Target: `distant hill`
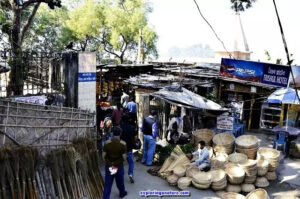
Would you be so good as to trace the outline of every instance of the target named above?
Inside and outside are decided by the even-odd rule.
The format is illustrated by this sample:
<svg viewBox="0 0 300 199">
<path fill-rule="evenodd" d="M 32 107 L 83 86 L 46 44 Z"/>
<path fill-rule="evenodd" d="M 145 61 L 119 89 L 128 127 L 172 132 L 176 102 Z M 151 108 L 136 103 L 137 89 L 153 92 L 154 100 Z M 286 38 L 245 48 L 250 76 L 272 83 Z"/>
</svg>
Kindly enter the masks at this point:
<svg viewBox="0 0 300 199">
<path fill-rule="evenodd" d="M 196 45 L 189 46 L 185 48 L 183 48 L 176 46 L 173 47 L 168 50 L 168 54 L 167 56 L 175 58 L 178 57 L 193 58 L 197 57 L 204 58 L 213 58 L 214 56 L 214 50 L 209 47 L 211 46 L 207 45 L 203 46 L 202 44 L 194 44 Z"/>
</svg>

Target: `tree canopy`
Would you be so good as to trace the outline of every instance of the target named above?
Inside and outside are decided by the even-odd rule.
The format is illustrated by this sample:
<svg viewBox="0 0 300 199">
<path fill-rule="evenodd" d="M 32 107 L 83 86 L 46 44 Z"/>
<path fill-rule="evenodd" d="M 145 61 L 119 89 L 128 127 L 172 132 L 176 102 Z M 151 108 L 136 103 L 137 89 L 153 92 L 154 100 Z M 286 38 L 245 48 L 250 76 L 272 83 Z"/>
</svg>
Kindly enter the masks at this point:
<svg viewBox="0 0 300 199">
<path fill-rule="evenodd" d="M 236 12 L 242 12 L 246 10 L 247 9 L 252 7 L 252 4 L 257 0 L 230 0 L 232 5 L 231 8 Z"/>
</svg>

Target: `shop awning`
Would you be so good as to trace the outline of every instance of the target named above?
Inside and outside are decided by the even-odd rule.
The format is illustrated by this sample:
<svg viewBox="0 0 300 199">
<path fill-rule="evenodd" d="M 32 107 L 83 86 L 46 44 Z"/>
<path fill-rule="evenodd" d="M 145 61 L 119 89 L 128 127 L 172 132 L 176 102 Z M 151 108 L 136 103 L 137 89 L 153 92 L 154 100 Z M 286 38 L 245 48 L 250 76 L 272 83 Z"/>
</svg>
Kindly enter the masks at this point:
<svg viewBox="0 0 300 199">
<path fill-rule="evenodd" d="M 185 106 L 197 109 L 211 110 L 216 111 L 226 111 L 227 109 L 216 103 L 203 97 L 188 90 L 184 88 L 177 86 L 167 86 L 169 87 L 165 87 L 157 92 L 156 92 L 150 95 L 164 100 L 168 102 L 179 104 L 181 104 Z"/>
<path fill-rule="evenodd" d="M 281 88 L 272 93 L 268 98 L 267 102 L 269 103 L 286 104 L 300 104 L 299 100 L 296 93 L 295 89 L 289 88 Z M 300 96 L 300 92 L 298 90 L 298 96 Z"/>
</svg>

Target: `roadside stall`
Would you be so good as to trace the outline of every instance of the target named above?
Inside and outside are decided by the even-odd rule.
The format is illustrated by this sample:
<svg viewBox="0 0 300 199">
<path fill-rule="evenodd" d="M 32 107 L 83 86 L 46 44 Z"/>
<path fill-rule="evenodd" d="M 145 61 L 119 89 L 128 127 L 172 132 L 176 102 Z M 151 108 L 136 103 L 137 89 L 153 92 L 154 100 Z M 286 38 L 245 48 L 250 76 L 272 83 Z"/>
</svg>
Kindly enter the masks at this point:
<svg viewBox="0 0 300 199">
<path fill-rule="evenodd" d="M 260 128 L 269 129 L 273 129 L 275 126 L 280 125 L 284 125 L 286 124 L 294 126 L 299 126 L 299 119 L 300 103 L 296 93 L 295 89 L 289 88 L 281 88 L 272 93 L 267 99 L 264 103 L 262 107 L 261 117 Z M 300 92 L 298 91 L 297 91 L 299 96 L 300 96 Z"/>
</svg>

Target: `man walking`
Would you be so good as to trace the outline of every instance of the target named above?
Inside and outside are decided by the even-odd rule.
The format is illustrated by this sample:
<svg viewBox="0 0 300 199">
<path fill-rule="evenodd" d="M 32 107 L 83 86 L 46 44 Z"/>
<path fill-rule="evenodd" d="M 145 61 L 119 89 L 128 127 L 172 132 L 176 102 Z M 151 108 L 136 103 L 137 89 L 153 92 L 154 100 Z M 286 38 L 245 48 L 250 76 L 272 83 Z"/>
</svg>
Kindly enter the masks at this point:
<svg viewBox="0 0 300 199">
<path fill-rule="evenodd" d="M 150 116 L 147 117 L 143 120 L 142 131 L 144 135 L 144 144 L 143 142 L 144 147 L 143 152 L 142 163 L 148 165 L 146 166 L 151 166 L 152 164 L 154 154 L 156 146 L 157 126 L 157 119 L 156 121 L 157 116 L 157 112 L 153 110 L 152 109 Z"/>
<path fill-rule="evenodd" d="M 127 104 L 126 109 L 128 110 L 129 116 L 131 120 L 131 122 L 135 125 L 136 125 L 137 115 L 137 105 L 134 100 L 134 97 L 131 97 L 130 100 L 131 101 Z"/>
<path fill-rule="evenodd" d="M 113 110 L 112 117 L 112 121 L 114 126 L 118 126 L 120 125 L 120 121 L 121 121 L 123 115 L 123 111 L 121 103 L 118 103 L 117 106 L 117 108 Z"/>
<path fill-rule="evenodd" d="M 121 123 L 121 127 L 122 131 L 121 140 L 125 141 L 127 146 L 127 155 L 128 169 L 128 173 L 129 179 L 131 183 L 134 183 L 133 173 L 134 171 L 134 161 L 133 152 L 134 144 L 137 139 L 137 134 L 134 128 L 129 122 L 129 116 L 125 114 L 122 119 Z"/>
<path fill-rule="evenodd" d="M 126 143 L 120 140 L 121 132 L 122 134 L 122 129 L 119 127 L 114 127 L 113 130 L 113 138 L 110 140 L 106 141 L 106 142 L 103 149 L 103 158 L 105 161 L 105 183 L 104 188 L 103 199 L 109 199 L 110 197 L 111 190 L 114 179 L 116 179 L 116 184 L 119 190 L 119 194 L 120 198 L 124 198 L 127 194 L 124 183 L 124 172 L 123 161 L 125 160 L 126 156 Z"/>
</svg>

